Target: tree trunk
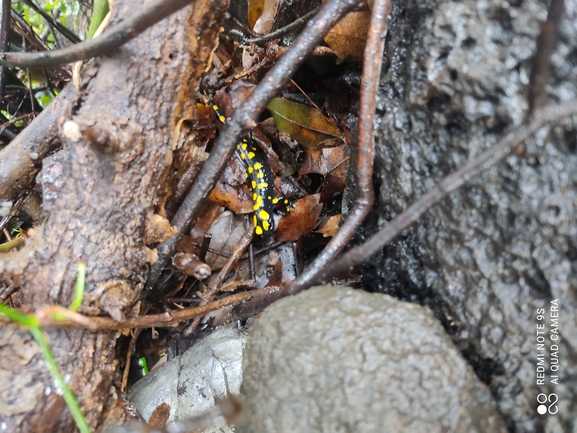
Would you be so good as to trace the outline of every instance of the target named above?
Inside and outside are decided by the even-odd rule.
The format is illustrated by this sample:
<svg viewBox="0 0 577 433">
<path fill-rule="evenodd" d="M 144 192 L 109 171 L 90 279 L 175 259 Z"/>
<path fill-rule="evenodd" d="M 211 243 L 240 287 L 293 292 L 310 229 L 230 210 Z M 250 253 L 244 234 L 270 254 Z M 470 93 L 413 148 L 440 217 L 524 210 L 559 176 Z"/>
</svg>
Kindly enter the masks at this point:
<svg viewBox="0 0 577 433">
<path fill-rule="evenodd" d="M 63 149 L 44 160 L 41 175 L 47 221 L 23 251 L 5 257 L 24 266 L 3 266 L 13 270 L 11 278 L 20 282 L 24 305 L 33 309 L 54 304 L 68 306 L 73 299 L 77 263 L 84 262 L 87 266 L 86 294 L 80 312 L 91 314 L 107 314 L 120 319 L 138 299 L 149 272 L 144 235 L 147 215 L 162 206 L 174 183 L 174 179 L 198 153 L 194 136 L 185 134 L 186 119 L 195 120 L 195 99 L 200 78 L 216 41 L 225 6 L 225 0 L 201 1 L 174 14 L 108 55 L 94 61 L 84 72 L 81 94 L 71 102 L 64 117 L 59 120 L 62 134 Z M 54 387 L 46 365 L 25 332 L 8 325 L 0 331 L 2 368 L 11 372 L 0 379 L 2 421 L 9 431 L 73 431 L 74 422 Z M 114 332 L 54 329 L 47 332 L 60 369 L 80 403 L 90 426 L 94 429 L 101 425 L 114 401 L 114 380 L 117 369 Z M 151 2 L 119 0 L 114 3 L 111 25 L 130 15 Z M 4 359 L 4 354 L 13 354 L 14 362 Z"/>
</svg>

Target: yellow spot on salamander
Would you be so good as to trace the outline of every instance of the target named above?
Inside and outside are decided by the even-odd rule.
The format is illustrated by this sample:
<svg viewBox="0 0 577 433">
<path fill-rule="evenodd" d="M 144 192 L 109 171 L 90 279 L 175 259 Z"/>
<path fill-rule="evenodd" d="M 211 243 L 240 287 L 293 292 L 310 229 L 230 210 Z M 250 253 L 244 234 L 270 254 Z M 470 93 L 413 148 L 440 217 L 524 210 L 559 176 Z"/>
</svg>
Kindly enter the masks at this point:
<svg viewBox="0 0 577 433">
<path fill-rule="evenodd" d="M 258 184 L 258 188 L 263 190 L 267 188 L 268 188 L 269 184 L 266 182 L 262 182 Z"/>
<path fill-rule="evenodd" d="M 255 156 L 255 153 L 251 151 L 252 152 L 248 152 L 248 157 L 251 161 Z"/>
<path fill-rule="evenodd" d="M 267 221 L 263 221 L 262 224 L 264 231 L 268 231 L 270 228 L 269 222 Z"/>
<path fill-rule="evenodd" d="M 247 169 L 248 173 L 251 174 L 252 174 L 254 170 L 253 171 L 253 167 L 249 166 Z"/>
<path fill-rule="evenodd" d="M 244 153 L 240 153 L 241 159 L 244 160 L 245 160 L 245 154 Z"/>
<path fill-rule="evenodd" d="M 270 216 L 270 214 L 263 209 L 261 209 L 258 214 L 259 218 L 264 221 L 265 221 L 269 220 Z"/>
<path fill-rule="evenodd" d="M 253 201 L 255 201 L 257 200 L 257 193 L 253 193 L 253 199 L 252 197 Z"/>
<path fill-rule="evenodd" d="M 276 204 L 274 205 L 278 204 L 279 201 L 278 198 L 274 197 L 276 198 L 274 198 L 271 200 L 273 204 Z M 271 199 L 270 195 L 269 198 L 270 199 Z"/>
<path fill-rule="evenodd" d="M 261 163 L 257 163 L 254 165 L 254 169 L 257 170 L 259 170 L 263 168 L 263 165 Z"/>
<path fill-rule="evenodd" d="M 260 179 L 262 179 L 264 177 L 264 173 L 263 171 L 259 171 L 257 174 L 257 178 Z"/>
<path fill-rule="evenodd" d="M 251 183 L 251 188 L 252 190 L 256 189 L 256 181 L 252 180 Z"/>
<path fill-rule="evenodd" d="M 224 115 L 220 115 L 219 118 L 219 119 L 223 124 L 226 120 L 226 117 Z"/>
<path fill-rule="evenodd" d="M 256 211 L 262 207 L 263 203 L 262 196 L 258 195 L 257 198 L 254 203 L 253 210 Z"/>
<path fill-rule="evenodd" d="M 256 215 L 253 215 L 253 223 L 254 227 L 257 227 L 258 225 L 258 221 Z"/>
<path fill-rule="evenodd" d="M 243 142 L 241 149 L 244 151 L 246 151 L 247 147 L 247 146 L 246 142 Z"/>
<path fill-rule="evenodd" d="M 255 228 L 255 233 L 258 235 L 262 235 L 263 233 L 263 229 L 259 226 L 257 225 Z"/>
</svg>

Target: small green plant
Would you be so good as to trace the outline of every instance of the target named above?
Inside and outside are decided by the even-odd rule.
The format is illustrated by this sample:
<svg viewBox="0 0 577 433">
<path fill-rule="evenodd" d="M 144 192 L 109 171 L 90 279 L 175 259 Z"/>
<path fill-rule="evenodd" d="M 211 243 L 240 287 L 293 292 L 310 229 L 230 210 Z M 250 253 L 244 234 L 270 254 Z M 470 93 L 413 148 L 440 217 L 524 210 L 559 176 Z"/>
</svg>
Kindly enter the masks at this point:
<svg viewBox="0 0 577 433">
<path fill-rule="evenodd" d="M 148 374 L 149 372 L 149 370 L 146 358 L 145 357 L 141 357 L 140 359 L 139 357 L 138 363 L 141 368 L 142 375 L 144 376 Z"/>
<path fill-rule="evenodd" d="M 52 376 L 60 388 L 63 396 L 81 433 L 90 433 L 90 429 L 74 395 L 70 389 L 66 384 L 64 379 L 60 372 L 45 334 L 40 325 L 38 317 L 34 314 L 23 314 L 4 304 L 0 304 L 0 314 L 4 315 L 14 322 L 29 330 L 39 346 L 47 362 Z M 83 299 L 86 270 L 85 264 L 79 263 L 77 267 L 77 276 L 75 297 L 69 309 L 75 312 L 80 306 Z M 55 314 L 55 319 L 58 320 L 58 314 Z"/>
<path fill-rule="evenodd" d="M 94 3 L 92 18 L 88 32 L 87 39 L 92 39 L 95 33 L 100 25 L 104 19 L 109 10 L 109 4 L 108 0 L 95 0 Z"/>
</svg>

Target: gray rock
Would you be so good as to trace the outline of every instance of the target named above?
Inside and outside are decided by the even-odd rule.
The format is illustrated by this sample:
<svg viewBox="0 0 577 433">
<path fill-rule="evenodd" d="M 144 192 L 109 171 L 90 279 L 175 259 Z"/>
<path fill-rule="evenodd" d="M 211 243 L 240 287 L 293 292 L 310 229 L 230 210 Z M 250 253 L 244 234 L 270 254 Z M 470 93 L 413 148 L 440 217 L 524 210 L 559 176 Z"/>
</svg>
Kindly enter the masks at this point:
<svg viewBox="0 0 577 433">
<path fill-rule="evenodd" d="M 577 399 L 577 221 L 574 214 L 577 201 L 577 164 L 575 119 L 567 119 L 543 130 L 500 164 L 432 208 L 425 217 L 365 265 L 365 282 L 376 290 L 432 306 L 454 336 L 456 344 L 497 399 L 500 412 L 506 416 L 512 431 L 575 431 Z M 445 176 L 498 140 L 506 129 L 521 124 L 527 111 L 527 89 L 541 23 L 546 19 L 548 2 L 535 0 L 513 1 L 488 0 L 438 1 L 417 0 L 394 3 L 384 69 L 380 85 L 375 177 L 379 183 L 377 208 L 366 230 L 367 235 L 393 218 Z M 552 75 L 547 91 L 553 101 L 574 98 L 577 94 L 577 0 L 566 0 L 558 44 L 552 57 Z M 556 385 L 548 366 L 546 384 L 537 386 L 537 325 L 543 323 L 550 331 L 550 300 L 559 299 L 559 358 L 562 365 Z M 559 398 L 557 416 L 537 415 L 538 393 L 554 394 Z M 552 342 L 547 331 L 545 358 L 549 360 Z M 537 309 L 545 309 L 546 321 L 537 320 Z"/>
<path fill-rule="evenodd" d="M 162 405 L 169 408 L 170 413 L 166 424 L 190 420 L 207 412 L 219 401 L 223 400 L 229 393 L 238 395 L 242 377 L 242 357 L 246 339 L 246 330 L 238 328 L 235 323 L 218 329 L 196 344 L 182 355 L 174 358 L 151 372 L 135 384 L 128 397 L 147 422 L 155 410 Z"/>
<path fill-rule="evenodd" d="M 246 424 L 238 427 L 240 431 L 253 433 L 342 432 L 498 432 L 504 430 L 487 388 L 480 384 L 473 371 L 463 359 L 430 311 L 420 306 L 399 301 L 385 295 L 368 293 L 343 287 L 325 286 L 311 289 L 294 297 L 283 299 L 267 308 L 250 331 L 246 349 L 242 391 L 245 396 L 244 408 Z"/>
</svg>

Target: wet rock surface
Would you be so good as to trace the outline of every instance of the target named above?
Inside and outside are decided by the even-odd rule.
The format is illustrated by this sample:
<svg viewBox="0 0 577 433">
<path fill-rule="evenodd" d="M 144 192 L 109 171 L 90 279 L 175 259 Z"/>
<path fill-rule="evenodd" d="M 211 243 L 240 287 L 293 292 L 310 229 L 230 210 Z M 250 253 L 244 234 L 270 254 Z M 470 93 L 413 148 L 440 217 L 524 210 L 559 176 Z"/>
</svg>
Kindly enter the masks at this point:
<svg viewBox="0 0 577 433">
<path fill-rule="evenodd" d="M 576 431 L 575 412 L 577 405 L 577 292 L 577 221 L 574 214 L 577 201 L 577 119 L 568 119 L 542 130 L 498 165 L 433 207 L 420 221 L 365 265 L 364 276 L 368 288 L 431 306 L 477 374 L 489 386 L 511 431 Z M 498 140 L 508 128 L 521 124 L 528 110 L 527 89 L 541 23 L 546 19 L 548 2 L 531 0 L 511 1 L 415 1 L 394 3 L 379 95 L 380 122 L 376 136 L 377 207 L 366 228 L 367 235 L 390 220 L 440 180 Z M 568 0 L 560 26 L 559 40 L 552 58 L 552 75 L 547 90 L 552 101 L 572 99 L 577 95 L 577 1 Z M 540 416 L 537 411 L 539 393 L 558 396 L 557 416 Z M 537 362 L 545 361 L 546 379 L 538 386 Z M 557 354 L 561 366 L 556 384 L 550 367 Z M 558 300 L 558 341 L 554 336 L 554 300 Z M 538 345 L 538 329 L 546 330 L 543 350 Z M 545 311 L 540 320 L 538 310 Z"/>
<path fill-rule="evenodd" d="M 394 432 L 417 431 L 494 432 L 505 431 L 488 390 L 475 376 L 438 321 L 429 310 L 418 305 L 402 302 L 385 295 L 368 293 L 343 287 L 324 286 L 311 289 L 294 297 L 284 299 L 267 308 L 251 328 L 245 352 L 243 386 L 245 424 L 238 427 L 238 431 L 255 433 L 276 432 Z"/>
</svg>

